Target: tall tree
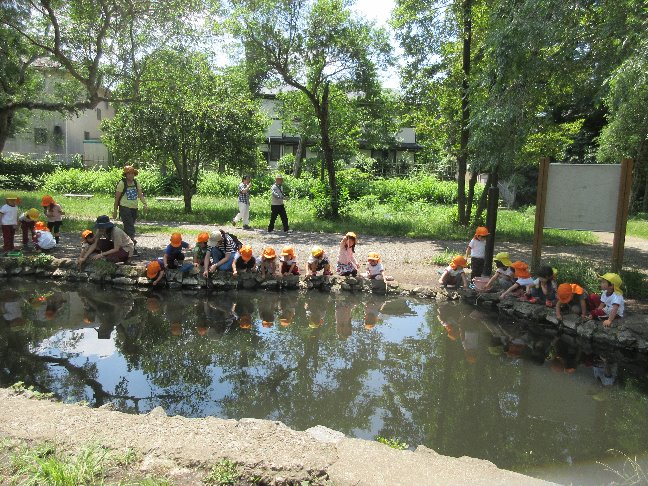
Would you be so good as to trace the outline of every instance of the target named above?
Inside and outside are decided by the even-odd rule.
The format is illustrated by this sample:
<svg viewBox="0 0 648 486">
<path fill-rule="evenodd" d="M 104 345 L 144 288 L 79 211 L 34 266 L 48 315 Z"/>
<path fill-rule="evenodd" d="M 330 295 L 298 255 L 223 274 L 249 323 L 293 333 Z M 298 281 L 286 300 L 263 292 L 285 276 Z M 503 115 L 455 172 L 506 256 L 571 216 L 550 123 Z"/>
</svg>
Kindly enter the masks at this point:
<svg viewBox="0 0 648 486">
<path fill-rule="evenodd" d="M 339 214 L 339 198 L 334 164 L 336 148 L 331 139 L 331 105 L 332 83 L 347 93 L 375 90 L 377 69 L 386 65 L 390 49 L 387 34 L 363 19 L 354 18 L 345 0 L 233 0 L 232 33 L 243 42 L 247 56 L 263 62 L 275 79 L 302 92 L 308 99 L 318 123 L 321 148 L 330 188 L 331 215 L 336 218 Z"/>
<path fill-rule="evenodd" d="M 182 43 L 195 24 L 188 21 L 193 15 L 205 11 L 200 0 L 74 0 L 10 0 L 0 3 L 0 51 L 4 58 L 0 63 L 5 69 L 0 69 L 0 151 L 11 129 L 12 121 L 19 110 L 42 110 L 69 113 L 94 108 L 99 102 L 114 100 L 109 91 L 113 84 L 126 79 L 137 79 L 143 67 L 142 62 L 144 55 L 167 45 Z M 42 65 L 63 72 L 62 88 L 49 94 L 33 83 L 41 77 Z M 129 98 L 136 98 L 137 93 L 129 93 Z M 138 83 L 130 83 L 136 89 Z"/>
<path fill-rule="evenodd" d="M 243 169 L 254 168 L 260 159 L 258 147 L 263 141 L 264 120 L 248 89 L 247 77 L 241 72 L 234 69 L 218 74 L 214 73 L 203 55 L 189 52 L 163 51 L 147 58 L 146 67 L 139 81 L 140 102 L 120 104 L 113 119 L 105 121 L 103 125 L 106 134 L 104 140 L 110 149 L 123 160 L 135 161 L 142 158 L 155 160 L 161 163 L 171 162 L 182 185 L 185 212 L 191 212 L 191 202 L 196 190 L 201 171 L 204 167 L 223 161 L 227 165 Z M 124 90 L 128 93 L 132 88 L 125 85 Z"/>
</svg>

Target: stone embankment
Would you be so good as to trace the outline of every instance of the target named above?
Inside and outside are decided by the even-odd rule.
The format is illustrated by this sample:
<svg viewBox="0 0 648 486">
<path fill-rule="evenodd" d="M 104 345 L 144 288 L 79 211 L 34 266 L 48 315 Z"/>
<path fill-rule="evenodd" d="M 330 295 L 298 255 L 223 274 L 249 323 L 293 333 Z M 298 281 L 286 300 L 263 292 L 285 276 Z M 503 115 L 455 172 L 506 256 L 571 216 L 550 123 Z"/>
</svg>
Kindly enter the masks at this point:
<svg viewBox="0 0 648 486">
<path fill-rule="evenodd" d="M 211 467 L 224 459 L 232 461 L 249 477 L 257 478 L 258 484 L 279 485 L 290 484 L 375 486 L 380 485 L 545 485 L 551 483 L 498 468 L 488 461 L 464 457 L 458 458 L 443 456 L 421 445 L 414 451 L 393 449 L 377 442 L 349 438 L 339 432 L 320 426 L 303 431 L 292 430 L 280 422 L 254 419 L 228 420 L 211 417 L 203 418 L 168 417 L 160 407 L 145 415 L 133 415 L 105 409 L 91 409 L 87 407 L 30 399 L 0 388 L 0 437 L 57 444 L 69 450 L 76 450 L 89 444 L 97 444 L 112 450 L 134 450 L 141 459 L 139 466 L 143 473 L 154 472 L 176 480 L 180 484 L 196 483 L 187 479 L 204 477 Z"/>
<path fill-rule="evenodd" d="M 557 319 L 555 309 L 542 305 L 519 301 L 513 296 L 500 301 L 498 293 L 485 293 L 472 290 L 462 291 L 462 297 L 468 302 L 477 306 L 498 312 L 501 317 L 517 323 L 543 329 L 552 333 L 561 332 L 604 347 L 627 350 L 644 354 L 648 354 L 648 314 L 636 314 L 626 308 L 626 315 L 621 319 L 615 319 L 611 327 L 605 328 L 601 321 L 583 319 L 578 315 L 566 313 L 561 321 Z"/>
</svg>

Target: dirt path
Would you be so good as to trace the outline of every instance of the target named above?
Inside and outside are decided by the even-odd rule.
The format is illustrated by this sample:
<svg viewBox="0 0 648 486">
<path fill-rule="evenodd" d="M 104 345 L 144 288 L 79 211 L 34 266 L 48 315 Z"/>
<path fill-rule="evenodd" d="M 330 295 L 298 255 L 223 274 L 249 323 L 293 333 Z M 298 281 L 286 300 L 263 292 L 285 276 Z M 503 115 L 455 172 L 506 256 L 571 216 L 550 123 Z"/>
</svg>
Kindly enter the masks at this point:
<svg viewBox="0 0 648 486">
<path fill-rule="evenodd" d="M 463 254 L 468 242 L 430 240 L 359 235 L 357 250 L 357 259 L 365 265 L 368 251 L 378 251 L 381 255 L 388 275 L 392 275 L 398 282 L 413 285 L 433 285 L 438 278 L 437 271 L 440 267 L 433 264 L 433 257 L 447 249 L 454 253 Z M 219 226 L 225 230 L 233 232 L 244 242 L 251 245 L 256 253 L 260 253 L 263 247 L 272 246 L 277 250 L 286 245 L 294 245 L 302 269 L 313 245 L 321 245 L 329 255 L 334 266 L 337 258 L 338 248 L 341 235 L 295 231 L 285 234 L 281 231 L 270 233 L 264 230 L 256 229 L 247 231 L 229 226 Z M 598 265 L 605 266 L 609 263 L 612 251 L 612 233 L 595 233 L 599 239 L 599 243 L 582 246 L 547 246 L 543 248 L 543 258 L 559 257 L 564 258 L 583 258 L 594 261 Z M 169 235 L 146 233 L 146 227 L 155 223 L 145 223 L 138 226 L 138 247 L 140 255 L 134 259 L 135 263 L 144 263 L 162 255 L 163 250 L 168 243 Z M 625 267 L 648 272 L 648 240 L 627 236 L 625 248 Z M 520 259 L 528 262 L 531 257 L 531 244 L 509 243 L 497 242 L 495 251 L 508 251 L 512 260 Z M 60 245 L 52 254 L 59 257 L 77 258 L 79 252 L 78 234 L 64 234 Z M 212 231 L 216 227 L 185 224 L 176 225 L 182 231 Z M 185 239 L 193 244 L 194 236 L 189 236 Z"/>
</svg>

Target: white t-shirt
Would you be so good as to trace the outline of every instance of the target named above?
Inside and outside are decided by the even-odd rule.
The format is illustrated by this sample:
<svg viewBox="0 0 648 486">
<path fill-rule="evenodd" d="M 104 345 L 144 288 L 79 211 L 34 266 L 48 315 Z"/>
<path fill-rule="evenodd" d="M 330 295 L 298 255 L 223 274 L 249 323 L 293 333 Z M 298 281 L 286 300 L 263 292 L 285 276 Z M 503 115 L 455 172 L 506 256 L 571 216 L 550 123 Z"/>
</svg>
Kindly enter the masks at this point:
<svg viewBox="0 0 648 486">
<path fill-rule="evenodd" d="M 479 240 L 474 238 L 470 241 L 469 246 L 471 249 L 471 257 L 476 258 L 484 258 L 485 256 L 486 240 Z"/>
<path fill-rule="evenodd" d="M 449 275 L 455 277 L 464 273 L 464 269 L 463 267 L 456 269 L 452 269 L 451 265 L 450 267 L 449 265 L 446 269 Z"/>
<path fill-rule="evenodd" d="M 622 295 L 617 294 L 613 292 L 609 297 L 606 292 L 602 292 L 600 299 L 605 305 L 604 311 L 608 316 L 612 310 L 612 306 L 616 304 L 619 305 L 616 316 L 623 317 L 624 311 L 624 299 Z"/>
<path fill-rule="evenodd" d="M 537 278 L 533 280 L 533 283 L 535 287 L 540 288 L 541 284 L 541 282 L 540 278 Z M 552 286 L 554 290 L 557 289 L 557 284 L 555 280 L 552 280 L 551 282 L 551 286 Z"/>
<path fill-rule="evenodd" d="M 53 248 L 57 245 L 54 237 L 51 232 L 47 231 L 37 231 L 35 232 L 37 240 L 37 243 L 40 248 L 48 250 Z"/>
<path fill-rule="evenodd" d="M 521 286 L 525 286 L 532 285 L 535 283 L 534 279 L 530 277 L 526 278 L 518 278 L 515 283 L 516 283 Z"/>
<path fill-rule="evenodd" d="M 498 277 L 512 277 L 514 274 L 514 269 L 508 267 L 505 269 L 501 268 L 497 268 L 496 272 L 498 275 Z"/>
<path fill-rule="evenodd" d="M 0 209 L 0 213 L 2 213 L 1 222 L 2 225 L 17 225 L 18 219 L 18 206 L 11 206 L 5 203 Z"/>
<path fill-rule="evenodd" d="M 384 269 L 383 265 L 380 262 L 375 265 L 368 264 L 367 267 L 367 271 L 370 276 L 376 276 L 380 274 Z"/>
</svg>

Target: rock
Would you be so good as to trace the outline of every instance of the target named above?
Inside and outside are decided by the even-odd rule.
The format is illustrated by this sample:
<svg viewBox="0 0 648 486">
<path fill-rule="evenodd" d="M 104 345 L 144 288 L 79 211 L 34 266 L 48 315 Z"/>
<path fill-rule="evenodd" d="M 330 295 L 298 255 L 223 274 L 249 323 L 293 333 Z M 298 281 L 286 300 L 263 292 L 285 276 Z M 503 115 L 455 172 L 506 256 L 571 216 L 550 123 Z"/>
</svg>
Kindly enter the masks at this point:
<svg viewBox="0 0 648 486">
<path fill-rule="evenodd" d="M 268 280 L 262 283 L 261 283 L 260 287 L 265 290 L 274 291 L 279 290 L 280 287 L 280 283 L 276 280 Z"/>
<path fill-rule="evenodd" d="M 22 273 L 22 269 L 20 266 L 16 266 L 8 269 L 9 274 L 13 276 L 18 275 L 19 275 Z"/>
<path fill-rule="evenodd" d="M 137 280 L 137 285 L 142 286 L 151 286 L 153 281 L 149 279 L 146 277 L 139 277 Z"/>
<path fill-rule="evenodd" d="M 67 273 L 64 269 L 60 268 L 58 268 L 53 272 L 52 276 L 55 278 L 66 278 L 67 274 Z"/>
<path fill-rule="evenodd" d="M 160 406 L 156 407 L 147 414 L 148 416 L 161 418 L 163 417 L 167 417 L 167 415 L 164 409 Z"/>
<path fill-rule="evenodd" d="M 169 283 L 169 288 L 173 290 L 178 290 L 182 288 L 182 284 L 178 282 L 174 281 Z"/>
<path fill-rule="evenodd" d="M 353 287 L 346 282 L 342 282 L 340 285 L 340 288 L 345 291 L 351 291 Z"/>
<path fill-rule="evenodd" d="M 325 426 L 318 425 L 305 430 L 305 432 L 320 442 L 329 443 L 336 443 L 340 441 L 345 438 L 345 434 L 341 432 L 325 427 Z"/>
<path fill-rule="evenodd" d="M 185 277 L 182 282 L 183 285 L 186 286 L 199 286 L 199 282 L 197 278 L 195 277 Z"/>
<path fill-rule="evenodd" d="M 117 277 L 112 280 L 113 285 L 126 286 L 131 286 L 136 284 L 136 280 L 134 279 L 129 278 L 125 277 Z"/>
</svg>

